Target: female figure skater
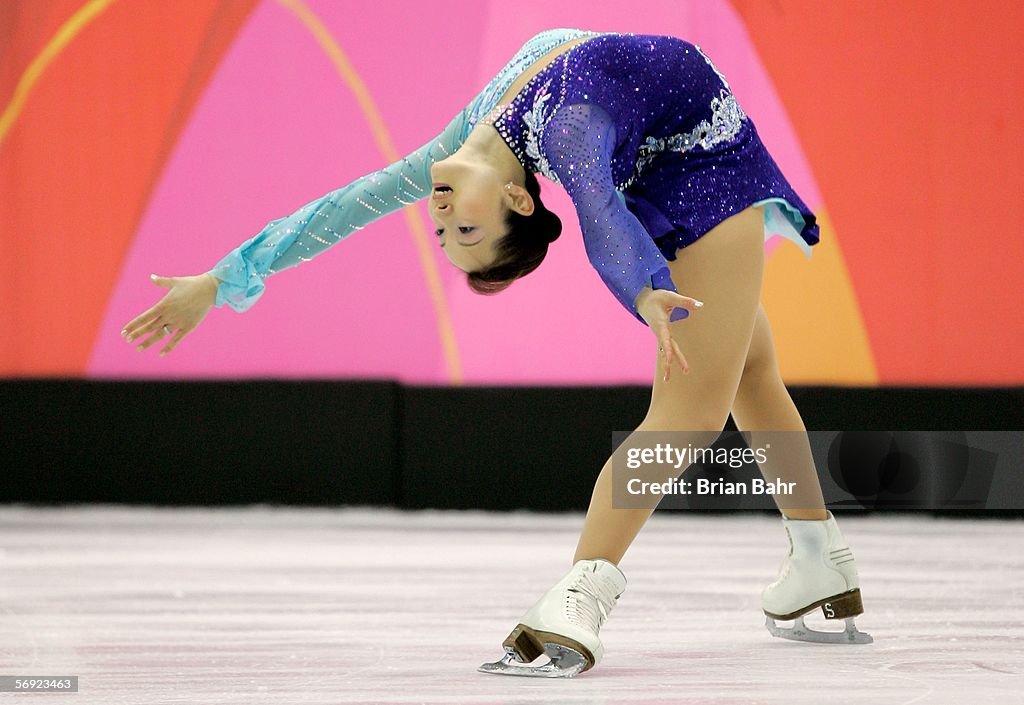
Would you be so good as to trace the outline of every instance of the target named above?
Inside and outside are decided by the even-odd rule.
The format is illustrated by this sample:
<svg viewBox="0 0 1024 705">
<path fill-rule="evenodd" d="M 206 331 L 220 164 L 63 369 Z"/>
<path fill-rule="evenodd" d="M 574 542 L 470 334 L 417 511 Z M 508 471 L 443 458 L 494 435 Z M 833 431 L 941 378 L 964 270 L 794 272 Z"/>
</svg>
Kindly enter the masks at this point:
<svg viewBox="0 0 1024 705">
<path fill-rule="evenodd" d="M 774 635 L 803 640 L 865 643 L 871 639 L 852 624 L 862 609 L 856 567 L 832 515 L 826 511 L 802 420 L 780 378 L 767 319 L 759 303 L 766 233 L 781 231 L 807 251 L 819 239 L 814 217 L 781 174 L 719 71 L 699 47 L 673 37 L 551 29 L 532 38 L 438 137 L 403 159 L 304 206 L 290 217 L 274 220 L 202 276 L 153 278 L 169 290 L 162 300 L 127 324 L 121 334 L 144 349 L 168 339 L 161 354 L 168 352 L 216 305 L 244 311 L 262 295 L 265 277 L 313 257 L 383 215 L 426 197 L 440 247 L 477 292 L 495 293 L 539 266 L 562 224 L 541 202 L 536 171 L 564 187 L 575 205 L 590 261 L 621 305 L 654 333 L 658 351 L 650 408 L 638 430 L 718 435 L 731 412 L 741 432 L 786 432 L 797 438 L 781 463 L 762 463 L 766 481 L 796 483 L 795 496 L 775 495 L 792 546 L 778 577 L 761 595 L 768 628 Z M 480 667 L 485 672 L 568 677 L 597 665 L 603 652 L 598 632 L 626 585 L 617 564 L 657 504 L 630 509 L 613 507 L 611 459 L 598 476 L 571 570 L 525 614 L 504 643 L 504 659 Z M 845 632 L 819 632 L 806 628 L 801 618 L 820 606 L 826 618 L 847 620 Z M 776 626 L 774 619 L 797 620 L 790 630 Z M 527 666 L 543 653 L 551 659 L 541 667 Z"/>
</svg>

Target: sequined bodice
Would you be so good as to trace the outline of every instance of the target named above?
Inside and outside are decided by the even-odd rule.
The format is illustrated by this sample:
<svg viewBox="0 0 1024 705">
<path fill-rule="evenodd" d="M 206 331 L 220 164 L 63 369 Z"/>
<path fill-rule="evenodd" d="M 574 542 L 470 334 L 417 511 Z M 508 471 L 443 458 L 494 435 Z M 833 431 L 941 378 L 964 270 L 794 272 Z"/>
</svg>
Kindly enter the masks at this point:
<svg viewBox="0 0 1024 705">
<path fill-rule="evenodd" d="M 632 185 L 663 152 L 681 153 L 706 150 L 719 143 L 736 139 L 747 120 L 724 77 L 699 47 L 674 37 L 649 35 L 607 34 L 591 38 L 567 50 L 531 79 L 507 106 L 491 118 L 495 128 L 525 167 L 560 184 L 559 175 L 553 171 L 543 143 L 546 129 L 559 110 L 568 105 L 592 105 L 600 107 L 614 123 L 616 141 L 610 162 L 616 188 L 623 191 Z"/>
</svg>

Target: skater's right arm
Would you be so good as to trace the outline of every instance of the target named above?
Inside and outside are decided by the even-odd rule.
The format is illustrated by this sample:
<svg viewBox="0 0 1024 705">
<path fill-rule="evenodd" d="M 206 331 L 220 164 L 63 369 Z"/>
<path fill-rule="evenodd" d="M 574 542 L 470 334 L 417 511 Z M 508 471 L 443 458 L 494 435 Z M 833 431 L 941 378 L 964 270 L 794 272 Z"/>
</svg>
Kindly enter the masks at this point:
<svg viewBox="0 0 1024 705">
<path fill-rule="evenodd" d="M 265 290 L 264 280 L 270 275 L 308 260 L 384 215 L 429 196 L 431 191 L 430 168 L 433 163 L 454 153 L 464 142 L 471 128 L 507 89 L 525 66 L 546 53 L 554 46 L 577 35 L 577 30 L 551 30 L 534 36 L 470 103 L 448 125 L 439 135 L 409 155 L 378 171 L 364 176 L 343 187 L 307 204 L 289 216 L 271 221 L 258 233 L 234 249 L 205 274 L 188 277 L 155 277 L 154 284 L 170 289 L 158 303 L 126 324 L 121 334 L 131 343 L 141 342 L 139 350 L 157 343 L 166 343 L 161 353 L 168 352 L 205 317 L 210 308 L 227 304 L 240 313 L 250 308 Z"/>
<path fill-rule="evenodd" d="M 161 355 L 169 352 L 200 323 L 212 307 L 227 304 L 240 313 L 250 308 L 262 294 L 266 277 L 310 259 L 346 238 L 350 234 L 385 215 L 428 196 L 431 192 L 430 166 L 454 152 L 464 140 L 472 103 L 452 120 L 442 133 L 409 155 L 378 171 L 364 176 L 307 204 L 289 216 L 271 221 L 260 232 L 231 251 L 211 270 L 198 276 L 153 278 L 154 284 L 169 289 L 161 300 L 125 325 L 121 335 L 141 351 L 155 344 L 162 344 Z"/>
<path fill-rule="evenodd" d="M 215 303 L 218 307 L 226 303 L 240 313 L 251 307 L 264 291 L 264 279 L 270 275 L 309 259 L 386 214 L 429 196 L 431 189 L 430 168 L 433 163 L 454 153 L 468 137 L 469 130 L 515 80 L 521 70 L 559 44 L 585 34 L 571 28 L 542 31 L 526 42 L 505 66 L 449 124 L 441 134 L 408 156 L 379 171 L 365 176 L 308 204 L 286 218 L 271 221 L 257 234 L 226 255 L 209 273 L 219 281 Z"/>
<path fill-rule="evenodd" d="M 448 124 L 442 133 L 415 151 L 381 170 L 366 175 L 307 204 L 287 217 L 270 221 L 260 232 L 231 251 L 207 273 L 219 280 L 214 305 L 219 307 L 226 303 L 236 311 L 242 312 L 253 306 L 265 289 L 264 280 L 271 275 L 310 259 L 343 240 L 353 232 L 388 214 L 429 196 L 431 190 L 430 169 L 432 164 L 456 151 L 465 139 L 469 109 L 469 105 Z"/>
</svg>

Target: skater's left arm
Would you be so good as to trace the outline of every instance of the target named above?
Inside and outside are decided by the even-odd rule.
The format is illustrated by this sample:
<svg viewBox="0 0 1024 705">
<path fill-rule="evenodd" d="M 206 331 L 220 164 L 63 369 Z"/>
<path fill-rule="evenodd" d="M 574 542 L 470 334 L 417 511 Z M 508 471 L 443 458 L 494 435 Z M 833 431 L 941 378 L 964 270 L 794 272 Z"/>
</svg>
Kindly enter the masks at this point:
<svg viewBox="0 0 1024 705">
<path fill-rule="evenodd" d="M 604 283 L 626 309 L 655 333 L 668 364 L 677 354 L 683 369 L 687 370 L 685 360 L 669 333 L 669 321 L 684 318 L 702 303 L 678 293 L 664 257 L 643 225 L 626 207 L 615 186 L 610 162 L 615 143 L 615 126 L 608 114 L 596 105 L 569 105 L 559 110 L 545 128 L 543 146 L 549 164 L 575 205 L 588 257 Z"/>
</svg>

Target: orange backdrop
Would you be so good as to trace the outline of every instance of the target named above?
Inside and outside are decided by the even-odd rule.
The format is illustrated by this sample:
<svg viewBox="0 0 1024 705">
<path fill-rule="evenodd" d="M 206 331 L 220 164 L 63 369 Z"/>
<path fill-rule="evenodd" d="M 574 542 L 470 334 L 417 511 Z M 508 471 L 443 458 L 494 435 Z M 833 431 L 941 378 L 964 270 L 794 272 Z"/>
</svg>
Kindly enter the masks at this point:
<svg viewBox="0 0 1024 705">
<path fill-rule="evenodd" d="M 782 248 L 770 258 L 765 299 L 776 329 L 786 380 L 801 382 L 1016 385 L 1024 382 L 1020 352 L 1024 331 L 1017 314 L 1024 250 L 1015 215 L 1024 189 L 1020 31 L 1024 24 L 1024 4 L 1009 0 L 941 2 L 905 1 L 732 0 L 727 6 L 742 22 L 795 131 L 821 193 L 823 222 L 836 248 L 807 262 L 793 248 Z M 225 55 L 264 0 L 197 0 L 169 3 L 116 0 L 8 0 L 0 3 L 0 363 L 2 376 L 89 376 L 101 326 L 143 213 L 184 128 Z M 857 347 L 838 336 L 830 349 L 824 326 L 836 301 L 816 294 L 840 287 L 850 300 L 836 316 L 856 327 Z M 833 359 L 847 355 L 857 358 L 847 371 L 831 374 Z M 395 15 L 412 3 L 384 4 L 380 13 Z M 483 23 L 491 4 L 473 4 Z M 796 297 L 808 303 L 811 311 L 788 303 Z M 296 12 L 302 2 L 279 0 Z"/>
</svg>

